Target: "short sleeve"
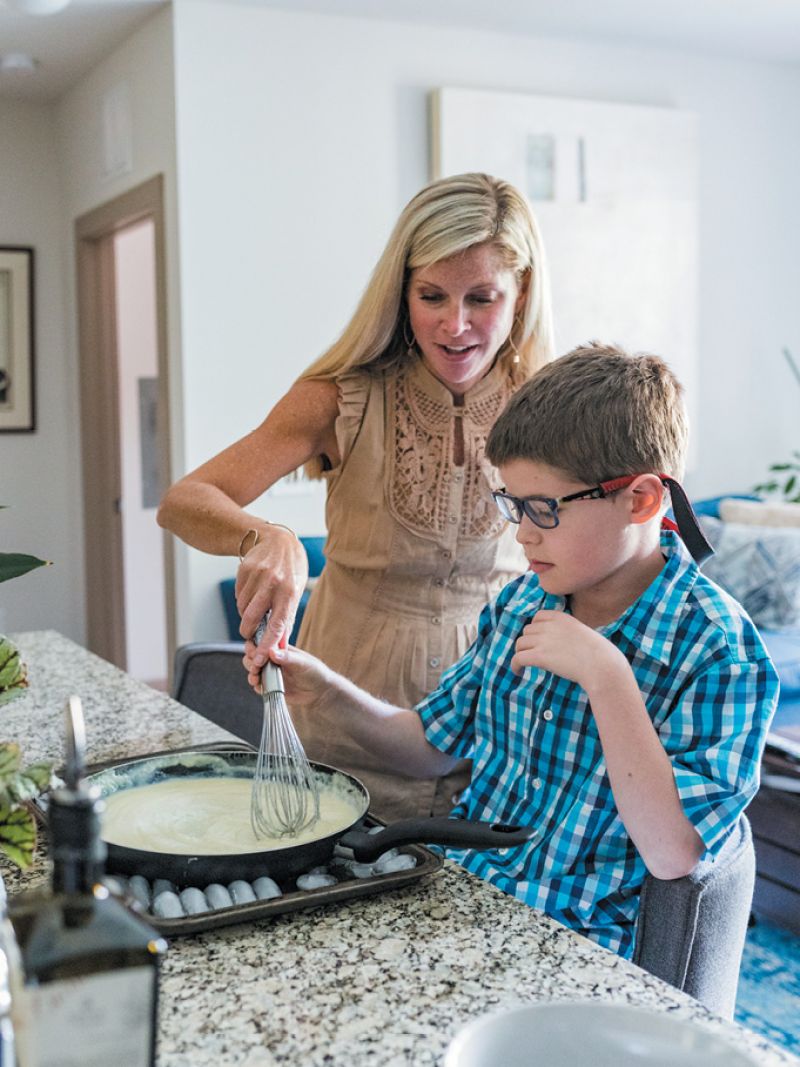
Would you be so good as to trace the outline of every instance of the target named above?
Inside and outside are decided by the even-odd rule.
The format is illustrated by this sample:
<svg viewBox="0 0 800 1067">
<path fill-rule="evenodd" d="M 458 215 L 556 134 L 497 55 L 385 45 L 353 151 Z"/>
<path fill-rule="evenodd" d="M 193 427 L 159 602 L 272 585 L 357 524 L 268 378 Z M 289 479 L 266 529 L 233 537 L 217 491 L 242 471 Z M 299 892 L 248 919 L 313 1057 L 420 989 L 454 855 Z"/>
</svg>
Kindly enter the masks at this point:
<svg viewBox="0 0 800 1067">
<path fill-rule="evenodd" d="M 659 737 L 672 762 L 674 778 L 684 812 L 696 829 L 707 849 L 712 853 L 724 842 L 728 832 L 754 795 L 759 785 L 760 762 L 769 726 L 777 703 L 778 683 L 776 672 L 768 658 L 753 661 L 715 663 L 693 678 L 682 691 L 673 710 L 658 727 Z"/>
</svg>

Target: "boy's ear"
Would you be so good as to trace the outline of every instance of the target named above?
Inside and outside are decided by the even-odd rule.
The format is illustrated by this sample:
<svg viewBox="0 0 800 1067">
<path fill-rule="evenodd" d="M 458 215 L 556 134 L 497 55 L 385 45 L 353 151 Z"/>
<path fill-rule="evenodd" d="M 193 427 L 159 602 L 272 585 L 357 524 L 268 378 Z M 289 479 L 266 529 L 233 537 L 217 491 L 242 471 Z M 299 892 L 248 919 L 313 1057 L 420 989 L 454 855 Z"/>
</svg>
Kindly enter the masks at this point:
<svg viewBox="0 0 800 1067">
<path fill-rule="evenodd" d="M 630 510 L 631 522 L 635 524 L 641 524 L 649 521 L 653 518 L 660 515 L 663 503 L 664 493 L 664 488 L 660 478 L 655 474 L 642 474 L 632 483 L 628 490 L 630 494 Z"/>
</svg>

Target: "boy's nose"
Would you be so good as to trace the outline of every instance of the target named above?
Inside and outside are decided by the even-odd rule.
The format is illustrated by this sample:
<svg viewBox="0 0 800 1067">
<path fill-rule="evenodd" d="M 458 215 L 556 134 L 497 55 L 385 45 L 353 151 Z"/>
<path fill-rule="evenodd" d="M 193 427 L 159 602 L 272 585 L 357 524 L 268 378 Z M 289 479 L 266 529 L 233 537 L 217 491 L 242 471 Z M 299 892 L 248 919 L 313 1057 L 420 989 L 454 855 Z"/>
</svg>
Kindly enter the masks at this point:
<svg viewBox="0 0 800 1067">
<path fill-rule="evenodd" d="M 542 538 L 542 531 L 527 515 L 523 513 L 521 520 L 517 527 L 517 531 L 515 536 L 518 543 L 523 546 L 532 543 L 536 544 L 540 542 Z"/>
</svg>

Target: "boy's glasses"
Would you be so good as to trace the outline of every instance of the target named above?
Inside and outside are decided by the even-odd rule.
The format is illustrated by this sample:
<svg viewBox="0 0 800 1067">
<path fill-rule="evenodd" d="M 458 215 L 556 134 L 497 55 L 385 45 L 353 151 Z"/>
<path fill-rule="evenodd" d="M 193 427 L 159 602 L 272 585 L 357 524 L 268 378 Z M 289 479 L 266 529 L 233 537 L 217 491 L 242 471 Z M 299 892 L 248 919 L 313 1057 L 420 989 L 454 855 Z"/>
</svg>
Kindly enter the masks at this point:
<svg viewBox="0 0 800 1067">
<path fill-rule="evenodd" d="M 581 500 L 601 499 L 631 484 L 640 475 L 636 474 L 605 481 L 594 487 L 558 498 L 550 498 L 542 496 L 516 497 L 502 490 L 491 493 L 501 514 L 506 520 L 519 525 L 524 514 L 539 528 L 552 529 L 559 525 L 558 509 L 563 503 Z M 713 554 L 713 549 L 705 537 L 683 488 L 675 479 L 668 475 L 658 474 L 663 484 L 669 488 L 675 521 L 664 517 L 661 523 L 679 532 L 694 559 L 700 563 Z"/>
<path fill-rule="evenodd" d="M 557 498 L 552 498 L 535 495 L 522 498 L 516 497 L 503 491 L 494 491 L 492 495 L 502 516 L 507 520 L 515 524 L 520 524 L 524 513 L 537 527 L 547 529 L 556 528 L 559 524 L 558 508 L 564 503 L 582 500 L 602 499 L 632 483 L 637 476 L 633 475 L 603 482 L 594 487 Z"/>
</svg>

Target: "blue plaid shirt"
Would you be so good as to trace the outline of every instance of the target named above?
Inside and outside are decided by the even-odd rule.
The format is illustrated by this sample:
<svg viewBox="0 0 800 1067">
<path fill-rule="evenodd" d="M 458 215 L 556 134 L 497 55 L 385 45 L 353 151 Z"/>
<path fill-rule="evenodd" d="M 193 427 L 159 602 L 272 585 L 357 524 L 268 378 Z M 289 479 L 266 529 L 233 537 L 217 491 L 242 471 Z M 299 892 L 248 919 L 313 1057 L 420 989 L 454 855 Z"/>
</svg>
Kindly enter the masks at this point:
<svg viewBox="0 0 800 1067">
<path fill-rule="evenodd" d="M 453 816 L 537 827 L 536 835 L 525 845 L 501 851 L 447 850 L 448 856 L 501 889 L 627 958 L 632 954 L 640 890 L 647 870 L 622 822 L 614 802 L 598 732 L 586 694 L 580 686 L 544 670 L 529 667 L 519 676 L 509 665 L 522 630 L 539 609 L 566 609 L 565 598 L 544 593 L 532 571 L 509 583 L 481 613 L 477 638 L 468 652 L 442 676 L 439 687 L 417 706 L 429 742 L 440 751 L 473 761 L 471 782 Z M 777 675 L 755 628 L 739 604 L 700 572 L 676 534 L 664 530 L 661 545 L 667 561 L 658 577 L 621 617 L 599 631 L 621 649 L 631 665 L 650 716 L 671 762 L 683 810 L 701 837 L 709 855 L 717 850 L 758 787 L 760 758 L 778 694 Z"/>
</svg>

